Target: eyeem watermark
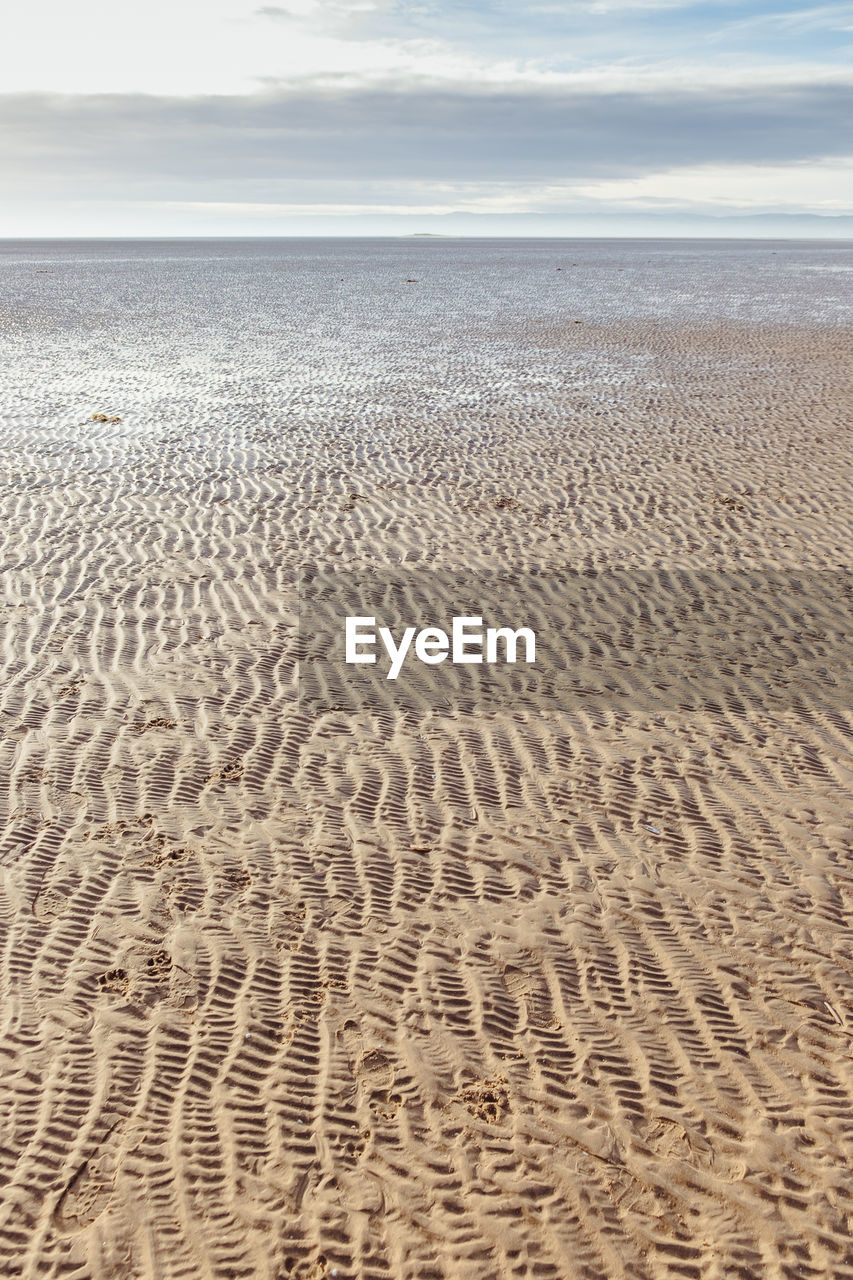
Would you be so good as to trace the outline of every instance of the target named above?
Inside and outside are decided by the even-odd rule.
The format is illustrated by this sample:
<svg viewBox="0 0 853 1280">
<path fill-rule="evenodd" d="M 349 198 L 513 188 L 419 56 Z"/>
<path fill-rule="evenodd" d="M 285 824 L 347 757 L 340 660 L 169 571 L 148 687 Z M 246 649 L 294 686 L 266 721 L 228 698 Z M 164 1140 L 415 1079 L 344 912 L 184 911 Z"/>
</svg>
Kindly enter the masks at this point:
<svg viewBox="0 0 853 1280">
<path fill-rule="evenodd" d="M 529 666 L 536 662 L 536 633 L 529 627 L 487 627 L 483 633 L 483 616 L 456 616 L 452 618 L 450 633 L 436 625 L 420 628 L 405 625 L 397 640 L 389 627 L 380 625 L 375 632 L 376 617 L 371 614 L 345 617 L 345 663 L 352 665 L 377 663 L 377 655 L 373 650 L 381 642 L 390 661 L 387 679 L 396 681 L 414 641 L 414 657 L 425 665 L 437 665 L 450 658 L 454 664 L 494 664 L 500 662 L 514 664 L 517 660 L 520 640 L 524 646 L 524 660 Z"/>
<path fill-rule="evenodd" d="M 753 705 L 807 717 L 818 703 L 847 726 L 853 697 L 853 575 L 846 568 L 824 573 L 755 569 L 724 573 L 692 566 L 641 570 L 510 572 L 504 568 L 478 573 L 404 566 L 343 568 L 326 564 L 305 566 L 301 572 L 297 683 L 300 707 L 307 713 L 403 715 L 418 721 L 431 710 L 442 716 L 569 711 L 581 713 L 585 724 L 619 725 L 626 718 L 654 724 L 661 716 L 738 719 Z"/>
</svg>

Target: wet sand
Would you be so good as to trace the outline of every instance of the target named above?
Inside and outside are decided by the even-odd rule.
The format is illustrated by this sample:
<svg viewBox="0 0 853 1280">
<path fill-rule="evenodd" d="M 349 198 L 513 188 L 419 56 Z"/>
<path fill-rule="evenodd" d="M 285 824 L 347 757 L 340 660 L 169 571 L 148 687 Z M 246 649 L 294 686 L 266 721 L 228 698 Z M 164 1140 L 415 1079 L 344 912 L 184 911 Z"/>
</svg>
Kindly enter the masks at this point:
<svg viewBox="0 0 853 1280">
<path fill-rule="evenodd" d="M 119 285 L 105 273 L 102 308 L 78 306 L 81 270 L 64 259 L 4 313 L 0 688 L 0 1275 L 61 1278 L 373 1280 L 853 1277 L 853 712 L 850 703 L 851 467 L 849 324 L 630 315 L 619 321 L 584 301 L 441 328 L 448 303 L 428 277 L 428 260 L 388 270 L 391 330 L 357 293 L 283 331 L 281 316 L 267 330 L 241 293 L 228 314 L 250 328 L 242 346 L 216 328 L 217 300 L 199 302 L 208 328 L 161 294 L 123 312 Z M 510 596 L 534 573 L 547 585 L 570 570 L 603 590 L 564 596 L 556 589 L 545 610 L 568 648 L 558 683 L 497 704 L 438 699 L 425 675 L 401 712 L 391 699 L 317 705 L 300 695 L 299 572 L 307 564 L 364 577 L 390 567 L 438 583 L 506 573 Z M 633 606 L 610 590 L 614 573 L 638 584 Z M 191 267 L 174 267 L 180 290 L 198 291 Z M 414 317 L 412 290 L 437 290 Z"/>
</svg>

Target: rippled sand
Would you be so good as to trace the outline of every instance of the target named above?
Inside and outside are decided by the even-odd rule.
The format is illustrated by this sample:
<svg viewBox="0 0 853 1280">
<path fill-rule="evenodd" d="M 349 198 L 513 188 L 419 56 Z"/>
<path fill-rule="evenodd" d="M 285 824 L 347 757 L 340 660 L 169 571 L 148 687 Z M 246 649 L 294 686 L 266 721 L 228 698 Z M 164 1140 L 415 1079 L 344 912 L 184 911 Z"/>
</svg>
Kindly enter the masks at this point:
<svg viewBox="0 0 853 1280">
<path fill-rule="evenodd" d="M 853 1276 L 853 898 L 850 411 L 853 248 L 799 245 L 305 243 L 300 245 L 0 246 L 3 645 L 0 654 L 0 1275 L 43 1278 L 476 1280 Z M 549 682 L 479 705 L 415 679 L 404 709 L 389 694 L 334 702 L 300 695 L 300 570 L 363 577 L 392 570 L 400 582 L 489 584 L 489 603 L 538 581 L 563 654 Z"/>
</svg>

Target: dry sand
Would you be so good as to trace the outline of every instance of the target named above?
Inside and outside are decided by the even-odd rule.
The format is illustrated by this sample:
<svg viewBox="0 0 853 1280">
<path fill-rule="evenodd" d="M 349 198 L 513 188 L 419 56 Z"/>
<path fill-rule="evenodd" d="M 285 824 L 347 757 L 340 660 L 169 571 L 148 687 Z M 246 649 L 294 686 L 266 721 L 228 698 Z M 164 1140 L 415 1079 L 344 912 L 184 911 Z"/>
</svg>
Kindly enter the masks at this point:
<svg viewBox="0 0 853 1280">
<path fill-rule="evenodd" d="M 126 405 L 114 390 L 120 351 L 99 386 L 42 387 L 40 407 L 8 403 L 4 433 L 0 865 L 0 1274 L 4 1277 L 452 1280 L 853 1277 L 853 844 L 850 679 L 850 329 L 825 325 L 601 323 L 506 325 L 531 376 L 510 386 L 478 364 L 454 411 L 404 389 L 389 357 L 358 423 L 312 405 L 307 367 L 287 433 L 252 405 L 249 370 L 198 407 L 212 427 L 205 441 Z M 574 645 L 559 688 L 480 708 L 430 700 L 427 682 L 413 709 L 298 703 L 298 567 L 307 560 L 368 575 L 371 567 L 468 575 L 576 570 L 635 573 L 653 613 L 625 649 L 619 609 L 605 593 L 550 602 L 553 617 Z M 673 681 L 649 679 L 645 658 L 661 676 L 658 615 L 666 614 Z M 535 373 L 584 361 L 584 385 Z M 446 367 L 432 372 L 437 396 L 448 395 Z M 123 421 L 91 422 L 85 408 Z"/>
</svg>

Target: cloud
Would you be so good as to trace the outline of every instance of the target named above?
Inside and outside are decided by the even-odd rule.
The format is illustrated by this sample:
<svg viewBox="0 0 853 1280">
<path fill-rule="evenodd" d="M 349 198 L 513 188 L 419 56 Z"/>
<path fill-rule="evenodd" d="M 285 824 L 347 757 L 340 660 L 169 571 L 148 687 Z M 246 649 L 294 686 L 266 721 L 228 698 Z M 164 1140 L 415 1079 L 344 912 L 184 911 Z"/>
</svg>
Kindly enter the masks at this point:
<svg viewBox="0 0 853 1280">
<path fill-rule="evenodd" d="M 294 20 L 309 23 L 318 31 L 327 31 L 359 19 L 368 18 L 378 13 L 387 14 L 387 0 L 297 0 L 297 4 L 286 7 L 278 6 L 262 6 L 254 10 L 254 16 L 269 19 L 290 21 Z"/>
<path fill-rule="evenodd" d="M 853 24 L 853 5 L 848 3 L 817 6 L 809 6 L 805 8 L 790 10 L 774 10 L 769 12 L 750 14 L 728 25 L 727 29 L 730 33 L 736 30 L 741 32 L 760 27 L 774 26 L 795 33 L 813 30 L 841 31 L 850 29 Z"/>
<path fill-rule="evenodd" d="M 310 218 L 368 229 L 418 217 L 494 219 L 550 216 L 551 232 L 571 212 L 624 211 L 853 213 L 853 84 L 722 86 L 613 92 L 559 86 L 469 89 L 431 84 L 365 89 L 304 87 L 243 96 L 159 97 L 147 95 L 60 96 L 41 94 L 0 96 L 0 234 L 108 234 L 111 226 L 126 233 L 202 234 L 215 227 L 228 234 L 313 226 Z"/>
<path fill-rule="evenodd" d="M 326 201 L 255 202 L 241 201 L 171 202 L 167 207 L 193 213 L 242 215 L 250 220 L 301 216 L 445 216 L 459 213 L 492 215 L 588 212 L 593 209 L 640 211 L 687 211 L 705 214 L 769 212 L 791 214 L 814 213 L 833 215 L 853 213 L 853 155 L 836 161 L 765 166 L 720 164 L 683 166 L 633 177 L 528 186 L 506 183 L 410 183 L 400 186 L 407 202 L 382 201 L 381 194 L 395 189 L 389 184 L 375 184 L 379 192 L 370 200 L 374 184 L 362 186 L 360 202 Z"/>
<path fill-rule="evenodd" d="M 720 165 L 686 166 L 636 177 L 604 180 L 577 185 L 572 194 L 609 206 L 635 210 L 671 210 L 713 212 L 732 210 L 783 213 L 817 212 L 832 215 L 853 213 L 853 155 L 828 162 L 796 163 L 777 165 Z"/>
<path fill-rule="evenodd" d="M 526 217 L 577 206 L 647 209 L 844 209 L 851 199 L 845 157 L 853 153 L 853 75 L 842 33 L 853 28 L 853 0 L 776 4 L 760 0 L 462 0 L 193 0 L 148 0 L 144 11 L 96 0 L 21 7 L 0 56 L 0 231 L 10 225 L 5 209 L 37 212 L 157 208 L 179 215 L 258 219 L 294 216 L 404 218 L 426 209 L 435 217 Z"/>
<path fill-rule="evenodd" d="M 589 13 L 603 15 L 614 13 L 624 13 L 628 11 L 639 13 L 649 13 L 657 11 L 687 10 L 697 8 L 704 0 L 593 0 L 585 7 Z M 730 0 L 720 0 L 721 5 L 726 6 Z"/>
<path fill-rule="evenodd" d="M 786 164 L 853 153 L 853 85 L 830 85 L 688 92 L 596 93 L 580 90 L 463 91 L 430 87 L 409 90 L 272 92 L 265 95 L 187 99 L 140 96 L 55 97 L 35 94 L 0 97 L 0 188 L 9 199 L 23 186 L 58 195 L 70 189 L 154 193 L 163 200 L 289 201 L 295 184 L 385 183 L 498 182 L 524 185 L 629 178 L 690 165 Z"/>
<path fill-rule="evenodd" d="M 805 80 L 851 77 L 851 67 L 838 32 L 851 25 L 852 2 L 778 6 L 763 0 L 541 0 L 529 6 L 515 0 L 333 0 L 183 0 L 147 0 L 144 8 L 91 0 L 40 0 L 39 5 L 19 6 L 0 43 L 0 82 L 5 92 L 144 93 L 194 98 L 201 94 L 246 94 L 258 85 L 346 77 L 351 87 L 427 79 L 464 85 L 559 84 L 568 87 L 579 77 L 610 92 L 630 88 L 633 81 L 690 85 Z"/>
</svg>

